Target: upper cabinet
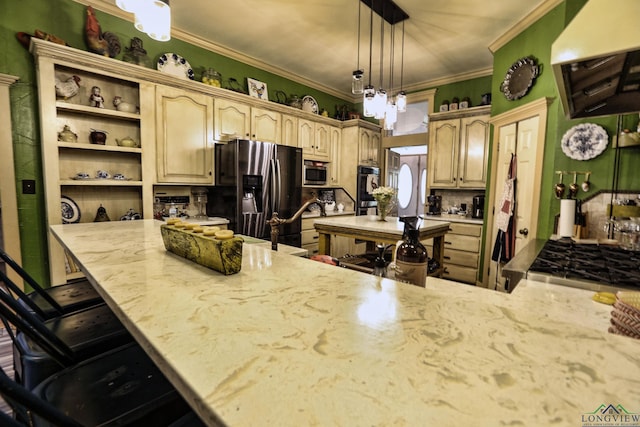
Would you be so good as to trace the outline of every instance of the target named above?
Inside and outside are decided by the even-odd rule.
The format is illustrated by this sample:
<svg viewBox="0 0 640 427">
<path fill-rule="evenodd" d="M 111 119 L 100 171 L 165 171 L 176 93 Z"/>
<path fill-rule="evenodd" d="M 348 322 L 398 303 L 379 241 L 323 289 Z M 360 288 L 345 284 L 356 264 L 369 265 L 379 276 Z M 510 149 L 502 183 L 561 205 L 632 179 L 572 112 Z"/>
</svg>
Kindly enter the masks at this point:
<svg viewBox="0 0 640 427">
<path fill-rule="evenodd" d="M 156 129 L 157 183 L 213 184 L 213 132 L 212 128 L 213 106 L 213 98 L 208 95 L 176 88 L 158 85 L 156 89 Z"/>
<path fill-rule="evenodd" d="M 364 128 L 359 129 L 359 144 L 358 149 L 359 157 L 359 164 L 364 165 L 375 166 L 379 166 L 379 155 L 381 143 L 381 135 L 380 131 L 376 131 Z"/>
<path fill-rule="evenodd" d="M 298 147 L 298 118 L 287 114 L 282 114 L 281 133 L 281 137 L 280 144 L 289 146 Z"/>
<path fill-rule="evenodd" d="M 282 120 L 281 113 L 262 108 L 249 106 L 251 105 L 220 98 L 216 98 L 215 103 L 215 139 L 219 141 L 223 141 L 235 138 L 247 139 L 259 141 L 280 143 L 282 128 Z"/>
<path fill-rule="evenodd" d="M 489 136 L 489 118 L 490 106 L 467 109 L 444 113 L 437 113 L 430 116 L 429 147 L 429 171 L 428 175 L 429 187 L 433 189 L 442 188 L 455 188 L 482 189 L 486 188 Z"/>
<path fill-rule="evenodd" d="M 305 119 L 298 118 L 298 136 L 299 146 L 303 151 L 303 158 L 313 160 L 329 161 L 330 139 L 330 126 L 326 124 Z"/>
<path fill-rule="evenodd" d="M 340 174 L 341 159 L 340 154 L 342 135 L 342 129 L 334 126 L 329 126 L 330 146 L 330 163 L 329 163 L 327 184 L 333 186 L 337 186 L 341 185 Z"/>
</svg>

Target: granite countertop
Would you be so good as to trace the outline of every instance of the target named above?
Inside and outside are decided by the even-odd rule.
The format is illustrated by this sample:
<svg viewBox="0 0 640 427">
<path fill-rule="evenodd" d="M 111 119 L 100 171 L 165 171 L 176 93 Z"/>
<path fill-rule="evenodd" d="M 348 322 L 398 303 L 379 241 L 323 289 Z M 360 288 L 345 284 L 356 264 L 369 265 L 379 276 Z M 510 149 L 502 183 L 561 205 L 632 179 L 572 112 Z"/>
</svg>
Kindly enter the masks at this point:
<svg viewBox="0 0 640 427">
<path fill-rule="evenodd" d="M 353 216 L 355 215 L 355 211 L 343 211 L 341 212 L 337 210 L 332 210 L 334 211 L 326 211 L 326 217 L 343 216 Z M 305 212 L 301 215 L 303 219 L 310 218 L 321 218 L 320 211 L 316 211 L 318 212 Z"/>
<path fill-rule="evenodd" d="M 133 221 L 52 225 L 52 232 L 72 254 L 116 314 L 208 425 L 371 425 L 576 426 L 602 405 L 622 406 L 633 413 L 640 413 L 640 341 L 607 333 L 610 308 L 590 300 L 593 292 L 523 281 L 511 295 L 431 277 L 422 288 L 265 249 L 251 244 L 243 245 L 242 271 L 227 277 L 165 251 L 156 221 Z"/>
<path fill-rule="evenodd" d="M 469 215 L 461 216 L 463 215 L 441 213 L 441 215 L 430 215 L 426 217 L 430 220 L 437 221 L 442 221 L 472 224 L 483 225 L 483 219 L 479 219 L 473 218 Z"/>
</svg>

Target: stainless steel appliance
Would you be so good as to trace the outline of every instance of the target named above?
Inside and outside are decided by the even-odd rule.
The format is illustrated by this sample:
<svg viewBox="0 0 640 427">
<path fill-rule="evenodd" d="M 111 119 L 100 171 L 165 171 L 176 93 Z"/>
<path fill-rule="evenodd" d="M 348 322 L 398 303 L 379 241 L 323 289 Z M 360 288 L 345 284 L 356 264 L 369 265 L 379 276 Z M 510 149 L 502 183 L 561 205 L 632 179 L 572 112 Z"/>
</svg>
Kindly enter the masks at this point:
<svg viewBox="0 0 640 427">
<path fill-rule="evenodd" d="M 217 216 L 229 219 L 229 228 L 240 234 L 270 240 L 270 228 L 266 222 L 277 211 L 280 218 L 291 218 L 302 204 L 302 152 L 300 148 L 285 146 L 262 142 L 246 140 L 235 140 L 225 144 L 216 144 L 215 151 L 216 186 L 211 188 L 207 206 L 208 216 Z M 282 225 L 280 229 L 279 242 L 284 244 L 301 247 L 301 218 L 292 223 Z"/>
<path fill-rule="evenodd" d="M 539 239 L 532 241 L 509 262 L 503 268 L 503 275 L 507 280 L 506 288 L 509 292 L 513 290 L 519 281 L 524 278 L 542 282 L 596 291 L 640 290 L 640 252 L 625 250 L 615 246 L 593 244 L 577 243 L 570 238 L 563 238 L 558 240 L 550 240 L 546 241 Z"/>
<path fill-rule="evenodd" d="M 327 181 L 328 168 L 326 163 L 317 161 L 305 160 L 303 166 L 303 185 L 326 185 Z"/>
<path fill-rule="evenodd" d="M 442 197 L 438 195 L 428 195 L 427 198 L 427 215 L 441 215 L 442 209 Z"/>
<path fill-rule="evenodd" d="M 484 216 L 484 212 L 485 196 L 483 195 L 478 195 L 473 197 L 472 202 L 472 218 L 478 219 L 482 219 Z"/>
<path fill-rule="evenodd" d="M 378 167 L 364 166 L 358 166 L 357 185 L 356 215 L 377 215 L 377 203 L 372 194 L 373 190 L 380 185 L 380 170 Z"/>
</svg>

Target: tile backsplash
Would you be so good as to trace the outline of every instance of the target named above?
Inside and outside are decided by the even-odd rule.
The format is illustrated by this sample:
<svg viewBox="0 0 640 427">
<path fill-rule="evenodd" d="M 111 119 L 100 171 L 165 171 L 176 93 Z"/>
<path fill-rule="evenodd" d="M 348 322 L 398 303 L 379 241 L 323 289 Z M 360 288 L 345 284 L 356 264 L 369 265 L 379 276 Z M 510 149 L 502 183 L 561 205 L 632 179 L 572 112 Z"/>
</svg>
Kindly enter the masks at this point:
<svg viewBox="0 0 640 427">
<path fill-rule="evenodd" d="M 587 221 L 588 233 L 587 238 L 596 239 L 603 239 L 607 238 L 607 233 L 605 230 L 605 223 L 609 218 L 607 214 L 607 208 L 612 202 L 612 193 L 608 192 L 602 192 L 587 200 L 582 202 L 582 211 L 587 213 Z M 631 192 L 627 193 L 618 193 L 613 197 L 614 205 L 616 200 L 628 200 L 633 201 L 637 204 L 640 204 L 640 192 Z"/>
<path fill-rule="evenodd" d="M 462 190 L 433 190 L 434 195 L 438 195 L 442 196 L 442 210 L 445 211 L 449 208 L 454 206 L 460 208 L 463 203 L 467 205 L 467 211 L 471 210 L 473 198 L 475 196 L 484 194 L 484 191 Z"/>
</svg>

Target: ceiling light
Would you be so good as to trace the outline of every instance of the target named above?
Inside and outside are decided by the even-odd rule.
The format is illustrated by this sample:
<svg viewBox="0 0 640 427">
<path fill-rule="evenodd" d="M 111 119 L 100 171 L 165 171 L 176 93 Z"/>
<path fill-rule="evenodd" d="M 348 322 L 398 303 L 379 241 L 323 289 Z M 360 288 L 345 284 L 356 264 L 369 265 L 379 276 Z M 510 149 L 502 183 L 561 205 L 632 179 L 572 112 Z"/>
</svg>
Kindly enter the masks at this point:
<svg viewBox="0 0 640 427">
<path fill-rule="evenodd" d="M 405 28 L 405 24 L 403 20 L 402 25 L 402 36 L 401 59 L 400 87 L 400 91 L 396 97 L 397 110 L 399 113 L 406 112 L 407 106 L 406 94 L 403 88 L 403 82 L 404 60 L 404 50 Z"/>
<path fill-rule="evenodd" d="M 116 5 L 120 8 L 125 11 L 134 13 L 134 25 L 136 29 L 147 34 L 151 38 L 158 41 L 166 41 L 170 40 L 171 20 L 171 13 L 169 4 L 169 0 L 116 0 Z"/>
<path fill-rule="evenodd" d="M 364 70 L 360 69 L 360 65 L 359 61 L 360 57 L 360 42 L 361 30 L 360 26 L 361 22 L 361 2 L 358 0 L 358 23 L 357 27 L 358 31 L 357 52 L 357 68 L 352 74 L 352 94 L 363 94 L 364 88 Z"/>
</svg>

